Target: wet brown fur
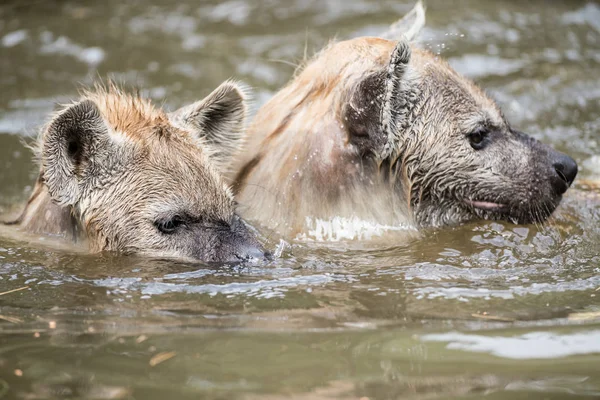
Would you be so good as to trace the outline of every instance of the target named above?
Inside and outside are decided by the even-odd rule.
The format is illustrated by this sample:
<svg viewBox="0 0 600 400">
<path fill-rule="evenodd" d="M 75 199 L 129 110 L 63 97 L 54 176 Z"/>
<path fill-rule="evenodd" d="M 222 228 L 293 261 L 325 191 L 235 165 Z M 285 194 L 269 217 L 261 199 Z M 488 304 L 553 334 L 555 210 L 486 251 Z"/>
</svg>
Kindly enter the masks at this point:
<svg viewBox="0 0 600 400">
<path fill-rule="evenodd" d="M 319 61 L 308 64 L 287 87 L 283 89 L 268 103 L 260 109 L 248 131 L 246 145 L 236 169 L 237 173 L 233 181 L 233 189 L 240 194 L 241 202 L 247 209 L 246 214 L 248 218 L 274 222 L 273 226 L 288 234 L 294 235 L 303 231 L 306 217 L 325 218 L 329 215 L 355 214 L 365 203 L 359 186 L 364 177 L 360 167 L 360 156 L 350 143 L 341 115 L 359 77 L 379 69 L 389 63 L 389 53 L 394 46 L 393 42 L 377 38 L 362 38 L 356 40 L 332 44 L 313 59 Z M 394 218 L 392 214 L 405 214 L 403 204 L 395 204 L 390 212 L 386 211 L 376 219 Z M 381 182 L 373 182 L 371 189 L 377 192 L 384 191 L 386 185 Z M 382 193 L 377 200 L 389 205 L 395 201 Z M 312 149 L 320 149 L 312 154 Z M 379 213 L 371 213 L 374 218 Z"/>
</svg>

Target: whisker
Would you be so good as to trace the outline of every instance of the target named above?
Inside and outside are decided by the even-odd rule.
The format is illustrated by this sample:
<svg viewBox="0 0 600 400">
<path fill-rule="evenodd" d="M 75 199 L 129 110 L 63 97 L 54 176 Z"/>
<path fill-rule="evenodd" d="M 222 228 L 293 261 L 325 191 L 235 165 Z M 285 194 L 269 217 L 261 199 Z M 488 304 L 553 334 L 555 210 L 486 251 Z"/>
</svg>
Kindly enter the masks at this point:
<svg viewBox="0 0 600 400">
<path fill-rule="evenodd" d="M 302 64 L 298 63 L 297 64 L 287 60 L 279 59 L 268 59 L 269 62 L 283 63 L 282 64 L 290 66 L 296 69 Z"/>
</svg>

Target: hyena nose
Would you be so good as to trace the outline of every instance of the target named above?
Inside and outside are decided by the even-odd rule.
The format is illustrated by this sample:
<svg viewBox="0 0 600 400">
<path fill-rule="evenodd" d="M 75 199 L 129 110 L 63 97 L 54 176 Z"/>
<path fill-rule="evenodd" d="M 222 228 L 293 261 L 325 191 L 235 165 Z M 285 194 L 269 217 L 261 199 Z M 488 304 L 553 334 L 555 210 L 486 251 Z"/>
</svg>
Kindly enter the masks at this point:
<svg viewBox="0 0 600 400">
<path fill-rule="evenodd" d="M 235 256 L 238 260 L 243 261 L 262 261 L 271 259 L 271 254 L 268 252 L 254 245 L 244 245 L 237 249 Z"/>
<path fill-rule="evenodd" d="M 563 185 L 564 188 L 561 193 L 564 193 L 567 189 L 573 182 L 577 174 L 578 170 L 578 166 L 575 160 L 565 154 L 560 153 L 554 162 L 553 166 L 555 170 L 558 175 L 567 185 Z"/>
</svg>

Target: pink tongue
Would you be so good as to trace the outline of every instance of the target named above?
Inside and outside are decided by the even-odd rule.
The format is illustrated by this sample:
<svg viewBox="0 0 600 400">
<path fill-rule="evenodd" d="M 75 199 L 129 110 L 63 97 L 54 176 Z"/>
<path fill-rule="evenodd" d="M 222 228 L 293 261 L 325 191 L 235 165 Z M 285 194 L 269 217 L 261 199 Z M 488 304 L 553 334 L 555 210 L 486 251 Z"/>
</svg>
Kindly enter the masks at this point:
<svg viewBox="0 0 600 400">
<path fill-rule="evenodd" d="M 503 207 L 503 205 L 498 203 L 489 202 L 483 201 L 469 201 L 472 206 L 483 209 L 489 210 L 493 210 L 498 209 Z"/>
</svg>

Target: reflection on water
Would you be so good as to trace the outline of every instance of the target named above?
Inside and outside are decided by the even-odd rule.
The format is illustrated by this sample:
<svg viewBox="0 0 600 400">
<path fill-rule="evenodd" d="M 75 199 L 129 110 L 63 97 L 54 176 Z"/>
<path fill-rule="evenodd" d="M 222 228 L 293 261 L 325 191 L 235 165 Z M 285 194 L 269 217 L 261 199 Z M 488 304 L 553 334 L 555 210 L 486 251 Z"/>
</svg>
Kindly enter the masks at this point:
<svg viewBox="0 0 600 400">
<path fill-rule="evenodd" d="M 423 341 L 434 341 L 449 342 L 448 349 L 490 353 L 499 357 L 515 359 L 535 359 L 560 358 L 574 355 L 600 353 L 600 331 L 592 330 L 584 333 L 578 333 L 558 335 L 550 332 L 532 332 L 516 337 L 491 337 L 480 335 L 473 335 L 457 333 L 430 334 L 422 337 Z"/>
<path fill-rule="evenodd" d="M 265 233 L 267 246 L 282 256 L 263 266 L 216 266 L 104 254 L 92 255 L 29 244 L 26 239 L 0 238 L 0 398 L 245 399 L 435 399 L 439 398 L 552 399 L 600 396 L 600 289 L 600 147 L 600 7 L 596 2 L 576 1 L 489 2 L 429 0 L 427 25 L 419 44 L 447 58 L 455 68 L 482 84 L 500 102 L 513 125 L 575 157 L 582 169 L 575 188 L 569 192 L 555 217 L 543 226 L 521 226 L 487 221 L 426 233 L 423 239 L 398 245 L 393 239 L 351 242 L 342 239 L 329 244 L 303 239 L 282 247 L 275 235 Z M 37 170 L 21 138 L 32 138 L 56 105 L 76 95 L 77 86 L 106 75 L 141 90 L 143 94 L 173 109 L 202 97 L 231 76 L 249 83 L 255 90 L 255 107 L 263 103 L 290 78 L 296 65 L 333 38 L 375 34 L 412 7 L 411 2 L 354 0 L 350 1 L 179 1 L 77 2 L 67 1 L 5 1 L 0 8 L 0 213 L 13 212 L 28 195 Z M 369 235 L 377 228 L 338 220 L 346 235 Z M 315 235 L 335 235 L 330 226 L 315 222 Z"/>
</svg>

